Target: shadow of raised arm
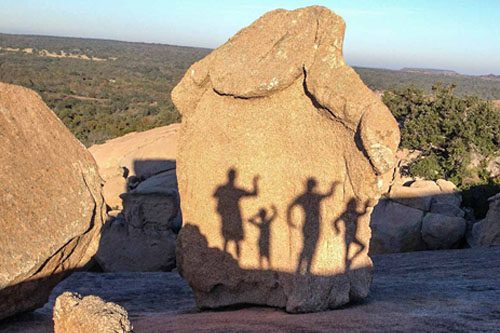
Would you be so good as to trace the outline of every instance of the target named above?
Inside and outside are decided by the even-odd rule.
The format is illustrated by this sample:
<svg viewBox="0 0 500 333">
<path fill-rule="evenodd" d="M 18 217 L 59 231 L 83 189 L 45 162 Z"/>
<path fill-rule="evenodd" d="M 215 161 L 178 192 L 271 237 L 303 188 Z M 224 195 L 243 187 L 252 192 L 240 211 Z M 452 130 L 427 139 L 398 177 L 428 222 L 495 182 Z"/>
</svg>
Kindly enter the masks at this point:
<svg viewBox="0 0 500 333">
<path fill-rule="evenodd" d="M 257 219 L 259 215 L 260 214 L 257 214 L 252 217 L 248 219 L 248 222 L 256 226 L 260 225 L 259 224 L 258 222 L 257 224 Z"/>
<path fill-rule="evenodd" d="M 274 220 L 277 216 L 278 214 L 277 209 L 275 205 L 272 205 L 271 208 L 272 210 L 272 214 L 270 218 L 269 219 L 270 221 Z"/>
<path fill-rule="evenodd" d="M 334 222 L 333 220 L 333 227 L 336 235 L 340 234 L 340 231 L 339 224 L 343 219 L 343 215 L 339 216 Z"/>
<path fill-rule="evenodd" d="M 334 194 L 335 190 L 335 188 L 341 183 L 337 181 L 336 182 L 332 182 L 332 184 L 329 192 L 326 193 L 322 195 L 322 198 L 326 198 L 332 196 Z"/>
<path fill-rule="evenodd" d="M 253 179 L 253 190 L 251 191 L 247 191 L 242 195 L 247 196 L 257 196 L 259 192 L 258 181 L 260 177 L 259 176 L 255 176 Z"/>
</svg>

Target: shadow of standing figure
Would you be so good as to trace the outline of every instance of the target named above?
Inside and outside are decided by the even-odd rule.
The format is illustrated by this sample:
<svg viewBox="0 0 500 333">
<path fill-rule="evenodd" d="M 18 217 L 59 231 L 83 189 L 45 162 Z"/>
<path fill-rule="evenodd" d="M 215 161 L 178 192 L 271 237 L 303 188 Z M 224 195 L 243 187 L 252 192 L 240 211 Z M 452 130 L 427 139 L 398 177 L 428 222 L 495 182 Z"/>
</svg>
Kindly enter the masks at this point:
<svg viewBox="0 0 500 333">
<path fill-rule="evenodd" d="M 219 213 L 221 220 L 221 234 L 224 239 L 224 251 L 227 252 L 228 243 L 232 240 L 235 244 L 237 257 L 240 258 L 241 251 L 240 246 L 240 242 L 244 239 L 243 220 L 241 212 L 240 201 L 243 197 L 250 197 L 258 195 L 258 176 L 253 177 L 253 190 L 249 191 L 239 188 L 235 185 L 237 174 L 236 169 L 232 168 L 228 171 L 227 177 L 228 175 L 227 183 L 222 185 L 217 188 L 213 195 L 217 200 L 217 212 Z"/>
<path fill-rule="evenodd" d="M 295 206 L 300 206 L 304 212 L 304 222 L 302 226 L 303 246 L 301 251 L 297 268 L 297 273 L 300 274 L 310 273 L 313 259 L 319 237 L 321 217 L 321 202 L 325 199 L 333 195 L 337 182 L 332 183 L 330 191 L 324 194 L 315 191 L 318 182 L 313 178 L 308 178 L 306 182 L 306 187 L 304 193 L 298 196 L 289 206 L 287 210 L 287 222 L 289 226 L 296 228 L 296 225 L 292 221 L 291 217 L 292 211 Z"/>
<path fill-rule="evenodd" d="M 268 263 L 267 264 L 267 268 L 270 268 L 271 264 L 270 259 L 270 227 L 272 222 L 277 216 L 277 208 L 273 205 L 271 206 L 272 214 L 269 218 L 266 208 L 261 208 L 257 214 L 249 219 L 248 222 L 259 228 L 260 233 L 258 242 L 259 250 L 259 264 L 261 269 L 265 268 L 264 267 L 264 262 Z"/>
<path fill-rule="evenodd" d="M 360 254 L 366 247 L 356 236 L 358 229 L 358 219 L 367 213 L 366 205 L 364 211 L 359 212 L 357 209 L 357 203 L 355 199 L 351 199 L 347 205 L 346 211 L 341 214 L 333 223 L 333 227 L 336 235 L 340 234 L 339 222 L 344 221 L 345 233 L 344 239 L 345 243 L 345 250 L 344 259 L 346 270 L 346 272 L 350 270 L 350 267 L 354 258 Z M 359 247 L 356 253 L 349 260 L 349 252 L 350 248 L 353 243 Z"/>
</svg>

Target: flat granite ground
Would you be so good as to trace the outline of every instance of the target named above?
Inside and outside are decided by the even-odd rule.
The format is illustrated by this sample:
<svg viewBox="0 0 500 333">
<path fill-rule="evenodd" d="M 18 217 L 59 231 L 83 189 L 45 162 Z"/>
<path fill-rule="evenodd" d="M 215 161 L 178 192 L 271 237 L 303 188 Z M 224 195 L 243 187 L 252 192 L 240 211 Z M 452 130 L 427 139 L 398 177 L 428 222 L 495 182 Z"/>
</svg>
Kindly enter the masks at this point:
<svg viewBox="0 0 500 333">
<path fill-rule="evenodd" d="M 250 307 L 230 310 L 197 312 L 191 291 L 184 280 L 175 273 L 75 273 L 59 284 L 53 292 L 50 301 L 41 309 L 0 322 L 0 332 L 52 332 L 51 310 L 55 297 L 67 290 L 79 292 L 83 295 L 93 294 L 122 305 L 127 309 L 136 332 L 342 332 L 346 331 L 363 332 L 500 332 L 500 247 L 457 250 L 419 252 L 374 256 L 375 274 L 370 296 L 363 302 L 335 310 L 311 314 L 288 314 L 278 309 L 259 307 Z"/>
</svg>

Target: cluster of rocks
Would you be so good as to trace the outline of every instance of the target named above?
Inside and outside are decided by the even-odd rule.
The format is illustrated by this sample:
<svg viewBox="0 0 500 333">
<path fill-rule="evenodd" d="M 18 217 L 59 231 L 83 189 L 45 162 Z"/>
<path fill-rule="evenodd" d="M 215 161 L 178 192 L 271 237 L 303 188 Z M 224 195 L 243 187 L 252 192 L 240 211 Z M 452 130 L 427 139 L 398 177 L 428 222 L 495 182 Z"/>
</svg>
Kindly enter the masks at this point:
<svg viewBox="0 0 500 333">
<path fill-rule="evenodd" d="M 500 193 L 488 199 L 489 209 L 484 219 L 477 221 L 471 208 L 461 206 L 461 194 L 452 182 L 440 179 L 435 182 L 428 180 L 406 180 L 405 184 L 398 183 L 391 186 L 389 192 L 382 198 L 374 209 L 371 218 L 372 237 L 370 244 L 370 254 L 394 253 L 427 250 L 436 250 L 457 248 L 500 245 Z"/>
<path fill-rule="evenodd" d="M 103 228 L 101 242 L 95 258 L 105 272 L 133 271 L 169 271 L 175 267 L 175 249 L 176 235 L 181 225 L 181 218 L 177 188 L 175 159 L 179 124 L 175 124 L 139 133 L 132 133 L 119 138 L 110 140 L 103 144 L 93 146 L 89 149 L 96 161 L 104 181 L 103 193 L 105 201 L 109 209 L 107 222 Z"/>
<path fill-rule="evenodd" d="M 372 237 L 370 245 L 370 253 L 374 254 L 443 249 L 458 247 L 463 242 L 467 226 L 467 222 L 465 218 L 465 211 L 461 209 L 461 197 L 454 184 L 448 181 L 441 179 L 436 182 L 428 180 L 416 180 L 404 185 L 393 185 L 384 199 L 380 200 L 373 212 L 371 217 Z"/>
</svg>

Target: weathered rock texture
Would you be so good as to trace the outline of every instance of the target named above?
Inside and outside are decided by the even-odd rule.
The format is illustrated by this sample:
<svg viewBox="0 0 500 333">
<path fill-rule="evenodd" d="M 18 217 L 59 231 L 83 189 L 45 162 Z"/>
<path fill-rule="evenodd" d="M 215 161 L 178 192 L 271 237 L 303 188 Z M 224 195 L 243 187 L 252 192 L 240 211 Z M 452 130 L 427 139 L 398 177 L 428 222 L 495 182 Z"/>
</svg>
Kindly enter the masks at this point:
<svg viewBox="0 0 500 333">
<path fill-rule="evenodd" d="M 391 187 L 387 197 L 379 202 L 373 212 L 370 224 L 372 229 L 372 238 L 370 244 L 370 254 L 392 253 L 425 250 L 447 249 L 457 247 L 463 240 L 466 230 L 465 212 L 460 208 L 461 198 L 454 184 L 441 178 L 435 182 L 427 180 L 419 180 L 413 181 L 408 185 L 395 184 Z"/>
<path fill-rule="evenodd" d="M 192 293 L 186 281 L 173 272 L 125 273 L 104 273 L 76 272 L 62 282 L 53 290 L 49 302 L 35 312 L 0 322 L 0 332 L 17 333 L 53 333 L 53 308 L 56 298 L 65 291 L 74 291 L 84 295 L 92 294 L 121 305 L 127 310 L 136 332 L 312 332 L 429 332 L 497 332 L 500 324 L 500 287 L 500 247 L 455 250 L 425 251 L 374 256 L 374 279 L 368 299 L 355 306 L 313 314 L 300 314 L 290 315 L 279 310 L 270 308 L 247 307 L 230 311 L 217 311 L 197 312 Z"/>
<path fill-rule="evenodd" d="M 123 194 L 124 209 L 122 214 L 108 222 L 103 229 L 100 247 L 96 255 L 96 259 L 104 271 L 110 272 L 131 271 L 169 271 L 175 267 L 175 256 L 176 232 L 180 223 L 179 203 L 176 187 L 176 180 L 175 169 L 147 179 L 128 193 Z"/>
<path fill-rule="evenodd" d="M 135 177 L 135 182 L 141 181 L 163 172 L 175 169 L 175 159 L 177 152 L 177 141 L 179 124 L 174 124 L 157 128 L 142 132 L 134 132 L 121 137 L 106 141 L 104 144 L 95 145 L 89 148 L 99 167 L 99 172 L 105 182 L 103 193 L 106 202 L 109 207 L 114 210 L 122 210 L 122 205 L 121 194 L 127 192 L 127 178 Z"/>
<path fill-rule="evenodd" d="M 238 33 L 225 44 L 192 66 L 172 94 L 173 101 L 183 116 L 177 161 L 177 169 L 184 226 L 179 236 L 177 259 L 182 273 L 194 290 L 198 306 L 209 308 L 241 303 L 265 304 L 285 308 L 291 312 L 305 312 L 337 307 L 367 295 L 371 279 L 371 261 L 367 254 L 370 235 L 369 220 L 371 211 L 378 198 L 384 173 L 391 171 L 399 139 L 398 127 L 390 112 L 343 60 L 342 47 L 345 25 L 342 19 L 324 7 L 309 7 L 293 11 L 277 10 L 268 13 Z"/>
<path fill-rule="evenodd" d="M 53 315 L 55 333 L 66 333 L 70 332 L 75 333 L 105 332 L 122 333 L 132 332 L 133 328 L 128 318 L 128 313 L 123 307 L 111 302 L 104 302 L 99 296 L 89 296 L 83 297 L 77 293 L 65 292 L 56 299 Z"/>
<path fill-rule="evenodd" d="M 499 193 L 489 199 L 489 209 L 485 218 L 474 224 L 472 228 L 472 238 L 470 242 L 472 247 L 479 246 L 491 246 L 500 245 L 500 193 Z"/>
<path fill-rule="evenodd" d="M 113 211 L 109 215 L 109 221 L 104 228 L 100 246 L 96 258 L 103 270 L 111 272 L 124 271 L 157 271 L 170 270 L 175 267 L 175 250 L 176 234 L 181 224 L 175 166 L 175 159 L 177 151 L 178 123 L 139 133 L 133 133 L 108 141 L 101 145 L 96 145 L 90 148 L 99 166 L 99 170 L 105 181 L 103 192 L 106 203 Z"/>
<path fill-rule="evenodd" d="M 52 288 L 67 272 L 86 264 L 96 252 L 101 228 L 104 218 L 104 204 L 101 193 L 101 182 L 94 159 L 62 123 L 33 91 L 17 86 L 0 83 L 0 242 L 0 319 L 18 312 L 35 308 L 45 303 Z"/>
</svg>

